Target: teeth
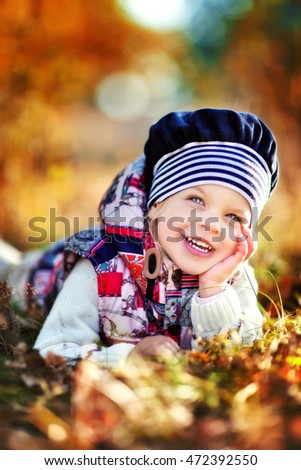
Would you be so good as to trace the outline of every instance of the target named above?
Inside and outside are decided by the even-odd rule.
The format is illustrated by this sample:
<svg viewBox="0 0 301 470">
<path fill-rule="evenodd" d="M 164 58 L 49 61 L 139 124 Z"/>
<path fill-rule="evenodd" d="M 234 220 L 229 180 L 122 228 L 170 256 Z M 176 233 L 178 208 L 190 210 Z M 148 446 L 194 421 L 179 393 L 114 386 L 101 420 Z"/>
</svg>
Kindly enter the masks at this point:
<svg viewBox="0 0 301 470">
<path fill-rule="evenodd" d="M 212 247 L 207 244 L 204 242 L 200 240 L 195 239 L 190 237 L 187 237 L 187 239 L 188 243 L 194 247 L 206 252 L 208 252 L 212 250 Z"/>
</svg>

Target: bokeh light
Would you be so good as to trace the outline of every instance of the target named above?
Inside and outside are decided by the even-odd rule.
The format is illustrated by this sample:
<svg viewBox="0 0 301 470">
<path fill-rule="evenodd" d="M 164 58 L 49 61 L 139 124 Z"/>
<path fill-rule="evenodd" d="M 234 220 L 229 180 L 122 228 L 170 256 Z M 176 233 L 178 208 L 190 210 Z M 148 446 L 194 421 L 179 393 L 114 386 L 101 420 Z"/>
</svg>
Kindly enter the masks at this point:
<svg viewBox="0 0 301 470">
<path fill-rule="evenodd" d="M 147 110 L 149 102 L 149 92 L 148 87 L 143 77 L 131 72 L 123 72 L 119 73 L 115 73 L 110 75 L 100 83 L 96 90 L 96 105 L 109 117 L 119 121 L 133 119 L 142 114 Z"/>
<path fill-rule="evenodd" d="M 178 29 L 184 26 L 186 21 L 185 8 L 185 2 L 182 0 L 137 0 L 119 0 L 119 4 L 127 11 L 134 20 L 150 28 L 161 30 Z"/>
<path fill-rule="evenodd" d="M 106 116 L 113 120 L 122 122 L 131 121 L 143 116 L 155 119 L 163 114 L 183 106 L 189 106 L 191 99 L 191 92 L 183 86 L 183 78 L 179 64 L 167 54 L 163 52 L 156 54 L 146 54 L 136 59 L 135 66 L 132 70 L 110 74 L 103 80 L 99 82 L 95 92 L 95 103 L 97 108 Z"/>
</svg>

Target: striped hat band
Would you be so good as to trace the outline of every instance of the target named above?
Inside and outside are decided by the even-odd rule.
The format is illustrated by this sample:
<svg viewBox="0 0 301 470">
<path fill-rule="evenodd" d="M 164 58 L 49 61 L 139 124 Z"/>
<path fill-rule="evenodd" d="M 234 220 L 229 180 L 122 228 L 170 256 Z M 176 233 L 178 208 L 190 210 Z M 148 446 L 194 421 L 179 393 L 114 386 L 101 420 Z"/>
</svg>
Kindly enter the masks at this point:
<svg viewBox="0 0 301 470">
<path fill-rule="evenodd" d="M 162 156 L 154 167 L 154 174 L 148 204 L 148 209 L 156 202 L 161 202 L 175 193 L 194 186 L 208 184 L 219 184 L 239 192 L 249 203 L 251 208 L 257 207 L 260 212 L 270 196 L 271 176 L 266 162 L 258 153 L 246 145 L 232 142 L 192 142 L 175 151 Z"/>
</svg>

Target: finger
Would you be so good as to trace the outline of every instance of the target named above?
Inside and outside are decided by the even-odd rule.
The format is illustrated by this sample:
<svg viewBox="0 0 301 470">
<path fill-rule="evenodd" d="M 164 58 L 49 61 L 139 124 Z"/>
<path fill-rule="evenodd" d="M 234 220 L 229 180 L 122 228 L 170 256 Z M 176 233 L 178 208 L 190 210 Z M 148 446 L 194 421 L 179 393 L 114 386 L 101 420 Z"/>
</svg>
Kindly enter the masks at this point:
<svg viewBox="0 0 301 470">
<path fill-rule="evenodd" d="M 163 350 L 168 351 L 173 354 L 181 350 L 179 346 L 172 338 L 159 335 L 155 336 L 147 337 L 142 340 L 138 344 L 135 349 L 141 354 L 148 357 L 155 356 L 159 353 L 161 355 Z"/>
<path fill-rule="evenodd" d="M 237 241 L 236 250 L 234 253 L 235 258 L 236 262 L 243 262 L 246 258 L 248 254 L 249 248 L 249 234 L 247 233 L 242 233 L 238 236 L 237 237 Z"/>
<path fill-rule="evenodd" d="M 254 248 L 252 240 L 252 236 L 250 230 L 242 225 L 241 226 L 241 233 L 237 238 L 238 245 L 237 246 L 238 251 L 240 252 L 244 260 L 248 259 L 250 257 L 254 250 Z"/>
<path fill-rule="evenodd" d="M 249 259 L 257 249 L 257 241 L 254 240 L 254 237 L 251 229 L 248 228 L 243 226 L 242 229 L 242 234 L 246 236 L 247 252 L 245 258 L 245 260 Z"/>
<path fill-rule="evenodd" d="M 240 260 L 241 262 L 245 260 L 248 254 L 248 250 L 249 251 L 247 239 L 245 240 L 238 240 L 237 246 L 237 250 L 235 254 L 239 254 L 241 259 Z"/>
<path fill-rule="evenodd" d="M 156 354 L 156 356 L 162 357 L 169 358 L 175 357 L 178 351 L 174 350 L 175 349 L 170 349 L 168 345 L 162 345 L 157 349 Z"/>
<path fill-rule="evenodd" d="M 237 248 L 235 252 L 230 256 L 220 263 L 221 268 L 222 268 L 220 273 L 218 277 L 219 277 L 219 284 L 220 284 L 232 277 L 234 272 L 236 272 L 243 261 L 246 253 L 246 250 L 244 246 L 246 245 L 244 241 L 244 243 L 239 244 L 242 245 L 240 248 L 238 243 Z"/>
<path fill-rule="evenodd" d="M 168 344 L 168 346 L 172 349 L 176 351 L 180 351 L 180 346 L 171 338 L 167 336 L 162 338 L 164 338 L 164 343 L 167 344 Z"/>
<path fill-rule="evenodd" d="M 155 343 L 156 345 L 160 345 L 162 344 L 168 346 L 169 348 L 173 348 L 177 350 L 181 349 L 180 348 L 178 344 L 170 337 L 168 336 L 159 335 L 155 336 L 149 337 L 149 343 L 153 345 Z"/>
</svg>

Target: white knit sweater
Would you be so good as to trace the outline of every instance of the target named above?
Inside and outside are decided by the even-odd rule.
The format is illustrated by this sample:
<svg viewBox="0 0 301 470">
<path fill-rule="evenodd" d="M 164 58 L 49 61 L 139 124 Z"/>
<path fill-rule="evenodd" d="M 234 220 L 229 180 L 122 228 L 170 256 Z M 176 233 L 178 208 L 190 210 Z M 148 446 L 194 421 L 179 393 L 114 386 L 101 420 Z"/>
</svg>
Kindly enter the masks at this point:
<svg viewBox="0 0 301 470">
<path fill-rule="evenodd" d="M 121 367 L 134 346 L 127 343 L 121 343 L 107 347 L 99 348 L 99 323 L 97 281 L 95 270 L 89 260 L 80 260 L 66 280 L 37 338 L 34 346 L 44 356 L 51 352 L 64 357 L 68 362 L 73 363 L 78 359 L 87 357 L 91 360 L 106 367 L 115 369 Z M 257 285 L 252 268 L 247 263 L 245 273 L 235 285 L 227 287 L 225 291 L 220 294 L 204 299 L 195 295 L 192 300 L 191 309 L 191 316 L 194 337 L 210 339 L 217 334 L 240 327 L 240 334 L 245 343 L 250 343 L 261 333 L 262 317 L 257 305 L 256 295 L 253 289 L 257 290 Z M 192 339 L 192 348 L 197 345 Z"/>
</svg>

